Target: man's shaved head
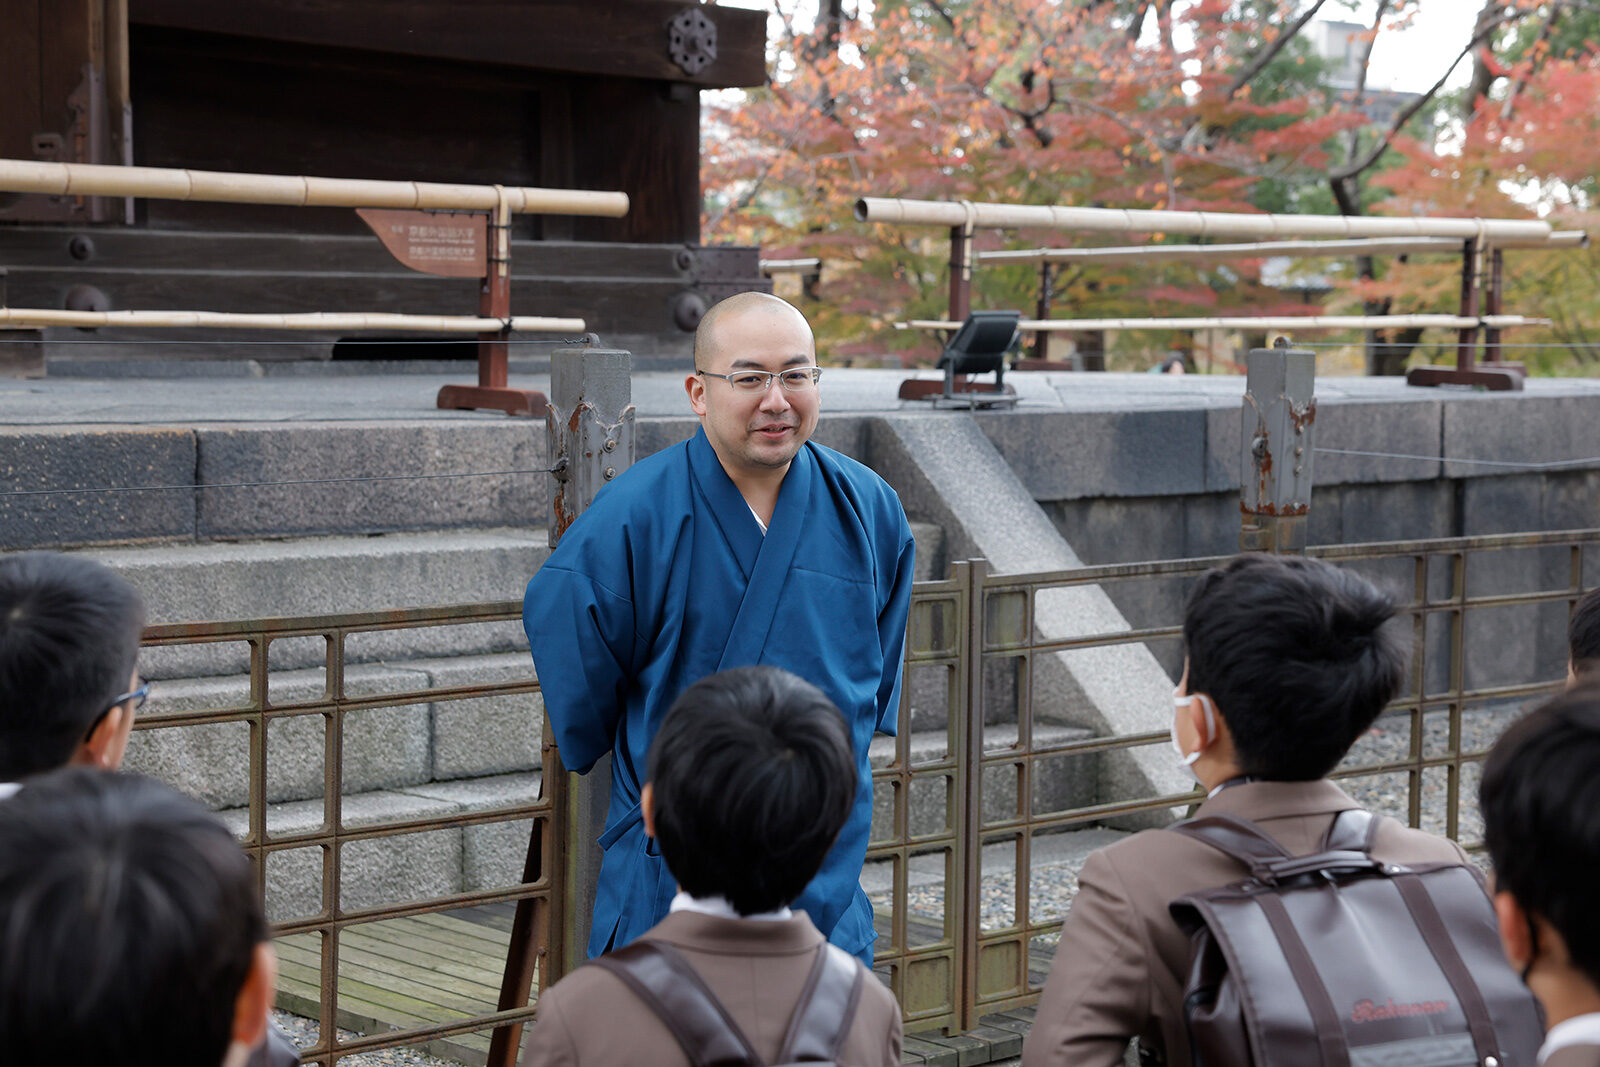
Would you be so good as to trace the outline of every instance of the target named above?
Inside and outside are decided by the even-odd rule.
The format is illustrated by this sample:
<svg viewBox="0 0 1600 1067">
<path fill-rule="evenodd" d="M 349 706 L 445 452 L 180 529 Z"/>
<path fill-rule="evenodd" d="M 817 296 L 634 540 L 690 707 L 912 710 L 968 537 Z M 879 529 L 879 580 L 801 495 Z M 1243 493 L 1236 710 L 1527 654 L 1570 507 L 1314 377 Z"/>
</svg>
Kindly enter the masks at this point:
<svg viewBox="0 0 1600 1067">
<path fill-rule="evenodd" d="M 747 313 L 758 313 L 778 318 L 791 317 L 802 325 L 809 337 L 810 328 L 801 312 L 782 298 L 761 291 L 748 291 L 733 295 L 713 305 L 703 316 L 697 328 L 694 343 L 694 362 L 697 369 L 703 370 L 710 369 L 717 357 L 721 324 Z"/>
</svg>

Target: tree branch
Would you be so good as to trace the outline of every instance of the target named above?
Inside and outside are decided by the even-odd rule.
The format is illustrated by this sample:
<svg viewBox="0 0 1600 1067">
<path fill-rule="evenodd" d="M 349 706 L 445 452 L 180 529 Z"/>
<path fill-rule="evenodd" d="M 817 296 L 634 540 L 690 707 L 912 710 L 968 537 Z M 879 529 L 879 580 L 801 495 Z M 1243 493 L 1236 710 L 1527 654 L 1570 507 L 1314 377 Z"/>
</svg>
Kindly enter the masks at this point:
<svg viewBox="0 0 1600 1067">
<path fill-rule="evenodd" d="M 1316 0 L 1308 9 L 1261 50 L 1235 77 L 1226 91 L 1224 99 L 1230 100 L 1246 85 L 1265 69 L 1322 7 L 1326 0 Z"/>
<path fill-rule="evenodd" d="M 1549 51 L 1549 43 L 1563 10 L 1563 0 L 1552 0 L 1549 13 L 1532 46 L 1526 67 L 1511 84 L 1500 112 L 1500 119 L 1503 123 L 1511 119 L 1518 96 L 1539 68 Z"/>
<path fill-rule="evenodd" d="M 1371 35 L 1365 42 L 1358 66 L 1357 79 L 1351 99 L 1351 105 L 1358 108 L 1365 92 L 1371 54 L 1384 17 L 1387 13 L 1391 0 L 1379 0 L 1372 25 Z M 1346 165 L 1350 164 L 1355 158 L 1359 145 L 1359 130 L 1353 127 L 1345 133 L 1346 152 L 1345 157 Z"/>
<path fill-rule="evenodd" d="M 1410 119 L 1418 113 L 1435 98 L 1460 62 L 1484 42 L 1493 31 L 1508 21 L 1508 15 L 1500 14 L 1490 19 L 1481 20 L 1473 37 L 1430 89 L 1396 115 L 1371 151 L 1359 160 L 1331 172 L 1330 178 L 1337 180 L 1356 176 L 1370 167 L 1390 148 L 1394 138 Z"/>
</svg>

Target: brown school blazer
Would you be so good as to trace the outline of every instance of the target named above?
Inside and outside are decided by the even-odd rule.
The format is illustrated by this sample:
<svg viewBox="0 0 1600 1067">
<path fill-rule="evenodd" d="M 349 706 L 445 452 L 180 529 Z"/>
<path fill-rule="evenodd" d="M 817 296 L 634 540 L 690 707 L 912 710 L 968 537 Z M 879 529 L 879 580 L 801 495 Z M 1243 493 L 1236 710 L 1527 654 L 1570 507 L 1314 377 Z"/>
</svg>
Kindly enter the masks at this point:
<svg viewBox="0 0 1600 1067">
<path fill-rule="evenodd" d="M 1128 1039 L 1138 1035 L 1142 1048 L 1165 1049 L 1169 1065 L 1191 1062 L 1182 1011 L 1182 992 L 1188 970 L 1189 941 L 1169 915 L 1167 903 L 1185 893 L 1223 885 L 1243 876 L 1242 865 L 1206 844 L 1166 830 L 1148 830 L 1122 840 L 1092 855 L 1080 873 L 1078 894 L 1071 905 L 1031 1032 L 1024 1042 L 1022 1067 L 1111 1067 L 1122 1063 Z M 1333 782 L 1320 780 L 1309 782 L 1253 782 L 1232 786 L 1199 805 L 1197 816 L 1229 814 L 1253 820 L 1293 855 L 1315 852 L 1337 812 L 1360 807 Z M 1454 843 L 1385 818 L 1379 829 L 1372 854 L 1390 863 L 1466 862 L 1465 853 Z"/>
<path fill-rule="evenodd" d="M 803 912 L 784 922 L 731 919 L 680 911 L 672 913 L 641 937 L 670 944 L 682 951 L 765 1061 L 776 1056 L 823 937 Z M 538 998 L 536 1019 L 527 1039 L 521 1067 L 687 1067 L 689 1061 L 665 1025 L 614 974 L 587 965 L 573 972 Z M 869 973 L 840 1059 L 854 1067 L 899 1067 L 902 1047 L 902 1027 L 899 1007 L 892 993 Z"/>
<path fill-rule="evenodd" d="M 1592 1045 L 1573 1045 L 1561 1048 L 1551 1053 L 1544 1061 L 1542 1067 L 1600 1067 L 1600 1046 Z"/>
</svg>

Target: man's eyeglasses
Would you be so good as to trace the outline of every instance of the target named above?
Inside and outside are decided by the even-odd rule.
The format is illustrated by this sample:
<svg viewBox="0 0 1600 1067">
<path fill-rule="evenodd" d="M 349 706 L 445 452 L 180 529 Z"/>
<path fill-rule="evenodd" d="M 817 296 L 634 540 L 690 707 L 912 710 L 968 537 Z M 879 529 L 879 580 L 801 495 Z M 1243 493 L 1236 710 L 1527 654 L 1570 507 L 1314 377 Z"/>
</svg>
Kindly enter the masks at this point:
<svg viewBox="0 0 1600 1067">
<path fill-rule="evenodd" d="M 146 682 L 134 690 L 120 695 L 111 700 L 95 717 L 84 732 L 84 738 L 90 737 L 113 708 L 132 701 L 132 711 L 136 712 L 142 708 L 147 700 L 150 688 L 150 683 Z"/>
<path fill-rule="evenodd" d="M 774 378 L 778 379 L 783 389 L 788 392 L 803 392 L 817 387 L 822 368 L 815 366 L 788 368 L 779 372 L 752 370 L 742 370 L 727 374 L 696 370 L 695 374 L 724 379 L 737 391 L 754 394 L 768 392 Z"/>
</svg>

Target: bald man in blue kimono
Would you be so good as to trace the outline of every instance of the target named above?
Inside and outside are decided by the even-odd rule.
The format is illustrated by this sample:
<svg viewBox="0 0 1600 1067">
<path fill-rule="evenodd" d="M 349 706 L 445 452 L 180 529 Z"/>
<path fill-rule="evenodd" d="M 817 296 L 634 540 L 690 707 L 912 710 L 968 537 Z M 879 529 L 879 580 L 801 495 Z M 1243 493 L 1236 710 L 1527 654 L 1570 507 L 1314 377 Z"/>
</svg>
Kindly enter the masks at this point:
<svg viewBox="0 0 1600 1067">
<path fill-rule="evenodd" d="M 850 722 L 861 781 L 852 814 L 818 875 L 795 903 L 832 942 L 870 964 L 875 935 L 871 905 L 859 884 L 873 811 L 868 746 L 874 730 L 892 735 L 897 725 L 905 630 L 912 583 L 914 541 L 895 491 L 866 466 L 810 441 L 821 405 L 812 331 L 798 309 L 767 293 L 743 293 L 717 304 L 705 315 L 695 337 L 695 368 L 684 384 L 701 427 L 692 439 L 641 460 L 598 494 L 527 586 L 523 622 L 563 764 L 582 773 L 613 751 L 612 785 L 589 950 L 591 957 L 633 941 L 666 915 L 677 888 L 640 819 L 639 798 L 654 730 L 681 691 L 705 675 L 733 667 L 766 664 L 788 669 L 821 688 Z"/>
</svg>

